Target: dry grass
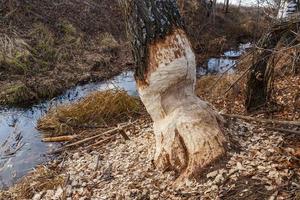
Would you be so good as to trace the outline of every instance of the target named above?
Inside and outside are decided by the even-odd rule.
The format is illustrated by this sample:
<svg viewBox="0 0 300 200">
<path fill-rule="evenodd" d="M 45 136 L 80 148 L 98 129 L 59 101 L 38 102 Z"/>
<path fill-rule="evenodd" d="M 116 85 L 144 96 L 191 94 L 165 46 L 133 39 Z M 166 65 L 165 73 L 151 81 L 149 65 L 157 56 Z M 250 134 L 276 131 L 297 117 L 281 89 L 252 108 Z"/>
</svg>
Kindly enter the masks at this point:
<svg viewBox="0 0 300 200">
<path fill-rule="evenodd" d="M 125 91 L 115 90 L 108 90 L 101 92 L 96 92 L 90 95 L 81 101 L 74 104 L 62 106 L 55 109 L 50 110 L 48 114 L 39 120 L 38 124 L 38 128 L 45 131 L 50 132 L 54 135 L 58 135 L 71 134 L 74 132 L 74 128 L 82 127 L 109 126 L 115 125 L 118 123 L 128 121 L 129 119 L 137 117 L 143 111 L 143 107 L 139 99 L 135 97 L 129 96 Z"/>
<path fill-rule="evenodd" d="M 60 186 L 63 186 L 64 180 L 64 178 L 56 172 L 43 166 L 41 166 L 34 170 L 31 174 L 30 174 L 24 178 L 18 183 L 7 191 L 0 191 L 0 199 L 11 200 L 30 199 L 37 193 L 48 190 L 53 190 Z"/>
<path fill-rule="evenodd" d="M 104 52 L 113 52 L 117 50 L 120 46 L 116 39 L 114 38 L 112 34 L 105 32 L 107 33 L 100 34 L 97 39 L 97 43 L 101 48 Z"/>
<path fill-rule="evenodd" d="M 28 69 L 29 58 L 31 54 L 28 49 L 29 45 L 23 40 L 16 35 L 12 35 L 8 36 L 8 35 L 2 33 L 1 35 L 0 33 L 0 71 L 2 70 L 19 73 L 23 73 L 27 71 Z"/>
</svg>

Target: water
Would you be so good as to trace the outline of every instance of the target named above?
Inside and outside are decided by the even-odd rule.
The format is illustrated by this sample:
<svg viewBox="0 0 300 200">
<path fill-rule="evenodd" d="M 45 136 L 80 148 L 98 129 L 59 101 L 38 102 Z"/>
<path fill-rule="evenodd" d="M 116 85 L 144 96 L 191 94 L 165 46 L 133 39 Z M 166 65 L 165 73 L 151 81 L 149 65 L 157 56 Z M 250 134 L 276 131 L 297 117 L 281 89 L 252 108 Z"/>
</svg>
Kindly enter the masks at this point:
<svg viewBox="0 0 300 200">
<path fill-rule="evenodd" d="M 233 73 L 234 71 L 234 66 L 236 63 L 238 58 L 243 54 L 250 48 L 251 48 L 251 43 L 248 43 L 244 44 L 240 44 L 237 50 L 231 50 L 224 52 L 224 54 L 217 58 L 210 58 L 204 66 L 201 66 L 197 67 L 197 76 L 201 76 L 211 74 L 223 73 L 227 71 L 227 73 Z"/>
<path fill-rule="evenodd" d="M 50 157 L 45 155 L 52 150 L 58 147 L 58 144 L 52 143 L 45 143 L 41 142 L 41 133 L 36 128 L 37 120 L 44 115 L 49 108 L 59 105 L 77 101 L 94 91 L 99 91 L 107 89 L 119 88 L 127 91 L 131 95 L 137 95 L 136 87 L 132 72 L 125 72 L 116 77 L 111 80 L 104 83 L 91 83 L 84 85 L 75 87 L 67 91 L 62 95 L 49 101 L 44 102 L 26 109 L 10 108 L 12 109 L 1 109 L 0 112 L 0 188 L 4 188 L 11 185 L 19 178 L 26 174 L 26 173 L 37 165 L 45 161 Z"/>
</svg>

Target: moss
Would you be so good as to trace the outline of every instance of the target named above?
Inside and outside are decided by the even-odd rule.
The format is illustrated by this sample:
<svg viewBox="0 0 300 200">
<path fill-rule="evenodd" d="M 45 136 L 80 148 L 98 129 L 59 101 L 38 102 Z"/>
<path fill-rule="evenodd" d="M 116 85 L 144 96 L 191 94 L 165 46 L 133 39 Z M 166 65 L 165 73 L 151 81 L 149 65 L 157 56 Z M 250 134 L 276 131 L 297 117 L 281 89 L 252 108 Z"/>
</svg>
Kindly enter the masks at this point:
<svg viewBox="0 0 300 200">
<path fill-rule="evenodd" d="M 4 34 L 0 34 L 0 70 L 13 73 L 20 74 L 24 74 L 29 70 L 29 66 L 30 58 L 31 54 L 28 49 L 29 45 L 23 40 L 17 37 L 10 37 Z"/>
<path fill-rule="evenodd" d="M 80 33 L 69 21 L 65 20 L 61 20 L 58 24 L 58 26 L 59 30 L 62 35 L 60 39 L 57 40 L 58 45 L 60 46 L 58 50 L 58 60 L 60 61 L 65 60 L 67 61 L 72 59 L 73 57 L 73 52 L 78 51 L 80 51 L 82 43 L 82 36 Z"/>
</svg>

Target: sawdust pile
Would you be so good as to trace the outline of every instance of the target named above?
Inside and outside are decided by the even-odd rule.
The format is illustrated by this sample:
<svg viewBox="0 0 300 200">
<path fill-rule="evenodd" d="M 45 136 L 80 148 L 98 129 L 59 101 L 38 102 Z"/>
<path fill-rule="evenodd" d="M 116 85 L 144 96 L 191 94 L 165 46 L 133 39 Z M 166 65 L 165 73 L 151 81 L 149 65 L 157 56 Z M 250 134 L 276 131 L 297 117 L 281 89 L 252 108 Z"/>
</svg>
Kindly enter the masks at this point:
<svg viewBox="0 0 300 200">
<path fill-rule="evenodd" d="M 195 199 L 275 199 L 282 200 L 300 197 L 299 172 L 299 147 L 287 147 L 283 136 L 275 132 L 271 132 L 257 126 L 238 121 L 231 121 L 227 129 L 235 144 L 223 158 L 204 173 L 199 182 L 192 180 L 179 187 L 174 187 L 173 183 L 176 178 L 176 174 L 169 172 L 162 173 L 155 169 L 152 161 L 155 143 L 152 130 L 152 125 L 148 123 L 139 124 L 136 128 L 137 132 L 128 133 L 130 140 L 125 141 L 120 138 L 113 142 L 109 143 L 100 149 L 89 152 L 81 150 L 71 154 L 55 164 L 59 170 L 59 176 L 64 178 L 64 183 L 57 185 L 51 189 L 45 189 L 39 188 L 31 193 L 33 199 L 54 199 L 65 198 L 69 200 L 74 199 Z M 18 188 L 18 184 L 2 195 L 18 198 L 18 192 L 13 188 Z"/>
</svg>

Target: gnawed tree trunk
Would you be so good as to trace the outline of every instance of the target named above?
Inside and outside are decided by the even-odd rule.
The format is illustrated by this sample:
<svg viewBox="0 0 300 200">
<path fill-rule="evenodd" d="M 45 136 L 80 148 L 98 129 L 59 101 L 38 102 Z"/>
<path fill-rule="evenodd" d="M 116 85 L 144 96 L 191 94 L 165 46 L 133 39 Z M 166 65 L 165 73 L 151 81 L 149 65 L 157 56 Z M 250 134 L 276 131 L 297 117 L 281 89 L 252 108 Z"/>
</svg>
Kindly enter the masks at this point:
<svg viewBox="0 0 300 200">
<path fill-rule="evenodd" d="M 297 27 L 299 24 L 299 19 L 294 19 L 293 21 L 291 20 L 279 22 L 273 25 L 273 27 L 261 38 L 257 44 L 257 49 L 253 56 L 253 60 L 247 83 L 246 95 L 245 106 L 248 112 L 251 112 L 266 106 L 270 100 L 271 95 L 272 91 L 273 80 L 274 64 L 273 60 L 276 55 L 276 48 L 280 43 L 284 43 L 287 47 L 295 44 L 297 35 L 294 34 L 294 32 L 298 32 Z"/>
<path fill-rule="evenodd" d="M 210 108 L 208 104 L 197 97 L 194 92 L 196 79 L 195 56 L 190 43 L 184 30 L 180 15 L 177 7 L 176 0 L 126 0 L 128 30 L 130 34 L 136 66 L 135 76 L 139 93 L 144 105 L 154 121 L 154 131 L 156 142 L 156 151 L 154 160 L 156 167 L 163 171 L 169 170 L 173 170 L 181 176 L 178 180 L 198 174 L 202 169 L 225 153 L 224 146 L 225 138 L 219 125 L 220 116 Z"/>
</svg>

